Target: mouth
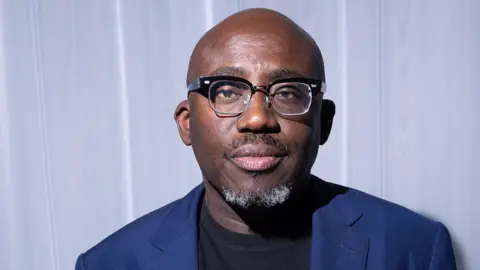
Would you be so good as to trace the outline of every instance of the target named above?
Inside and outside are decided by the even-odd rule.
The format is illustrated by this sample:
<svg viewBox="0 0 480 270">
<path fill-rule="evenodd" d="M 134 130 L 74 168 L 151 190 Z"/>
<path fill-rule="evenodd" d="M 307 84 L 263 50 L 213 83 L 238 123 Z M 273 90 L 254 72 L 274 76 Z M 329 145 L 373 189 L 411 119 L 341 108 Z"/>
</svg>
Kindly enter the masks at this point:
<svg viewBox="0 0 480 270">
<path fill-rule="evenodd" d="M 240 157 L 236 158 L 233 158 L 232 161 L 240 168 L 250 172 L 259 172 L 264 171 L 271 170 L 277 166 L 280 162 L 282 158 L 278 157 Z"/>
<path fill-rule="evenodd" d="M 256 172 L 269 171 L 273 169 L 279 165 L 286 155 L 286 153 L 274 147 L 267 145 L 246 145 L 237 149 L 230 155 L 230 159 L 232 160 L 235 165 L 244 170 L 250 172 Z"/>
</svg>

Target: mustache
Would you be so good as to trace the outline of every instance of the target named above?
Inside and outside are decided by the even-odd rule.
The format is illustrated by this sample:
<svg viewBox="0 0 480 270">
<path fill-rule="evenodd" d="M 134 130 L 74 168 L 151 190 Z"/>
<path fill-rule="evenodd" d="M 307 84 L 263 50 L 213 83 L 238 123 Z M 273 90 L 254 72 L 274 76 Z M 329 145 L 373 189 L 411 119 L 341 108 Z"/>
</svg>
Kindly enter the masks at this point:
<svg viewBox="0 0 480 270">
<path fill-rule="evenodd" d="M 271 146 L 276 148 L 283 152 L 289 154 L 288 148 L 287 145 L 282 142 L 278 139 L 270 135 L 266 134 L 246 134 L 242 136 L 232 141 L 232 142 L 229 146 L 229 151 L 232 151 L 244 145 L 250 144 L 254 145 L 259 144 L 263 144 Z"/>
</svg>

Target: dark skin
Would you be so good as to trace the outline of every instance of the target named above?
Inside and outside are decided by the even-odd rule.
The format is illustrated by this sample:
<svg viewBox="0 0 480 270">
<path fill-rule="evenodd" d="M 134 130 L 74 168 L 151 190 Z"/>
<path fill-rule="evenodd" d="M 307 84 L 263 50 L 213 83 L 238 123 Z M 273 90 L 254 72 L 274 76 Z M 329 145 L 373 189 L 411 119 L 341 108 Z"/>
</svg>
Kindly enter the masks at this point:
<svg viewBox="0 0 480 270">
<path fill-rule="evenodd" d="M 309 230 L 311 214 L 318 204 L 312 202 L 312 197 L 309 193 L 310 171 L 316 158 L 319 146 L 326 142 L 330 131 L 334 114 L 334 103 L 324 99 L 321 94 L 314 97 L 309 112 L 299 116 L 281 116 L 265 103 L 265 93 L 256 92 L 245 111 L 241 115 L 230 117 L 221 117 L 212 110 L 206 97 L 197 93 L 190 93 L 189 98 L 178 105 L 174 115 L 182 141 L 187 145 L 191 145 L 203 175 L 205 188 L 205 200 L 208 210 L 216 221 L 231 231 L 247 234 L 267 234 L 284 235 L 291 231 L 303 233 Z M 301 76 L 325 81 L 325 77 L 322 58 L 317 46 L 310 36 L 288 18 L 274 11 L 263 9 L 251 9 L 234 14 L 217 25 L 204 35 L 195 48 L 192 54 L 187 77 L 187 83 L 200 76 L 229 75 L 240 77 L 248 80 L 254 85 L 267 85 L 273 80 L 281 78 Z M 253 175 L 237 167 L 228 156 L 234 142 L 267 144 L 266 140 L 285 150 L 285 155 L 278 166 L 272 170 Z M 280 205 L 268 208 L 256 206 L 243 209 L 227 203 L 219 191 L 222 187 L 245 192 L 252 192 L 272 189 L 281 184 L 292 184 L 292 190 L 288 200 Z"/>
</svg>

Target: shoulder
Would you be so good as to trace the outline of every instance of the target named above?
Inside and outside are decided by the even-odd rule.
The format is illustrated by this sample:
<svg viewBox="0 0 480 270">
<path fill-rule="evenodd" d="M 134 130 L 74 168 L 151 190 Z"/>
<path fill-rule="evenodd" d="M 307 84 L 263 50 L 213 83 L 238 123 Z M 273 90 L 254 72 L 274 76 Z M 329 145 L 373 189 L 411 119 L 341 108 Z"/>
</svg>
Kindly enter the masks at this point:
<svg viewBox="0 0 480 270">
<path fill-rule="evenodd" d="M 377 255 L 376 258 L 385 258 L 383 257 L 395 258 L 403 262 L 407 262 L 417 265 L 428 265 L 434 269 L 454 269 L 455 264 L 452 244 L 449 232 L 444 224 L 400 205 L 355 189 L 349 188 L 343 188 L 347 191 L 332 200 L 332 202 L 345 212 L 351 211 L 357 212 L 359 217 L 351 227 L 352 230 L 359 232 L 369 237 L 370 243 L 370 248 L 372 253 Z M 373 258 L 372 263 L 377 260 Z"/>
<path fill-rule="evenodd" d="M 402 228 L 402 233 L 410 230 L 418 232 L 433 232 L 434 235 L 438 229 L 440 222 L 434 220 L 423 215 L 404 206 L 398 204 L 366 193 L 355 189 L 349 189 L 348 193 L 348 197 L 355 206 L 356 209 L 362 213 L 362 219 L 365 219 L 369 224 L 379 226 L 386 228 Z"/>
<path fill-rule="evenodd" d="M 326 209 L 331 209 L 335 211 L 340 211 L 345 216 L 347 224 L 350 220 L 359 221 L 369 224 L 371 226 L 402 226 L 411 227 L 417 229 L 436 229 L 437 222 L 419 213 L 393 202 L 377 197 L 356 189 L 325 181 L 314 176 L 314 188 L 319 196 L 328 198 L 327 202 L 323 203 Z"/>
<path fill-rule="evenodd" d="M 94 246 L 79 256 L 77 260 L 77 269 L 82 269 L 83 265 L 89 266 L 86 269 L 101 269 L 105 266 L 113 267 L 118 264 L 121 270 L 120 265 L 130 265 L 132 269 L 141 261 L 142 257 L 148 257 L 150 253 L 157 250 L 148 240 L 157 232 L 160 225 L 167 219 L 171 222 L 173 220 L 180 222 L 185 218 L 189 210 L 201 191 L 201 188 L 197 187 L 184 197 L 168 204 L 141 217 L 126 225 L 110 235 Z"/>
</svg>

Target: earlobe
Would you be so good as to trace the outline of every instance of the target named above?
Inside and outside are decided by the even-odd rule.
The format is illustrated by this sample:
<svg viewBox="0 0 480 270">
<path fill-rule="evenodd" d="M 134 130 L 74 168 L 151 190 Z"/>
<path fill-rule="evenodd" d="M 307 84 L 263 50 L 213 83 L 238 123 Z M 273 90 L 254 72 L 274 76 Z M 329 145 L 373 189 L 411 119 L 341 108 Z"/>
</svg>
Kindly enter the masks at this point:
<svg viewBox="0 0 480 270">
<path fill-rule="evenodd" d="M 176 110 L 175 108 L 174 118 L 176 122 L 179 134 L 182 140 L 185 145 L 190 146 L 191 144 L 191 140 L 189 124 L 190 116 L 190 110 L 189 105 L 187 100 L 184 100 L 177 105 Z"/>
<path fill-rule="evenodd" d="M 320 145 L 321 145 L 325 144 L 329 137 L 332 127 L 333 123 L 333 119 L 335 114 L 336 107 L 334 102 L 330 100 L 326 99 L 325 98 L 322 102 L 321 113 L 321 132 Z"/>
</svg>

